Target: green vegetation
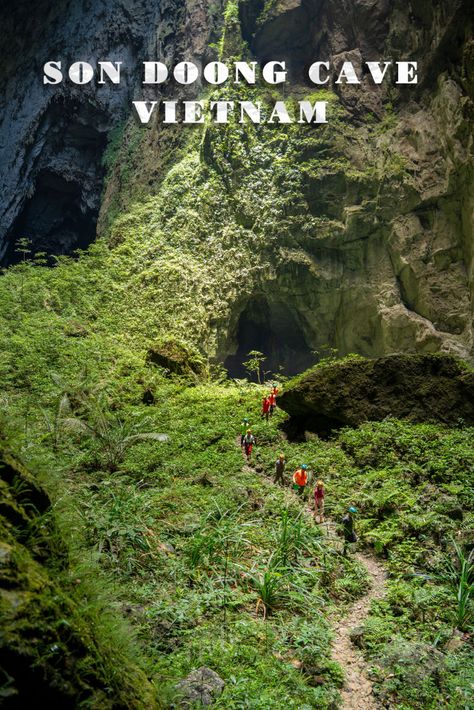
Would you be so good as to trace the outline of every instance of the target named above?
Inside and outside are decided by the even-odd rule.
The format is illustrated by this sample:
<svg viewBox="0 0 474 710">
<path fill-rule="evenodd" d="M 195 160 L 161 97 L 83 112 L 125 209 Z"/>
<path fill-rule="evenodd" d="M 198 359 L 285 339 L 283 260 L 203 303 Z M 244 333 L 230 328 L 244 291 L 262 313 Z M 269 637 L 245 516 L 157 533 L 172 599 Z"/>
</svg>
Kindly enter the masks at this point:
<svg viewBox="0 0 474 710">
<path fill-rule="evenodd" d="M 387 149 L 364 153 L 361 133 L 369 129 L 383 143 L 394 120 L 388 109 L 385 125 L 361 129 L 352 126 L 334 94 L 319 92 L 311 97 L 330 101 L 331 126 L 238 124 L 196 126 L 184 138 L 161 141 L 167 173 L 156 168 L 156 128 L 141 132 L 131 124 L 112 137 L 104 160 L 109 176 L 104 203 L 105 237 L 75 259 L 62 257 L 49 269 L 22 244 L 23 260 L 0 278 L 0 369 L 5 447 L 17 454 L 53 504 L 32 517 L 33 493 L 18 483 L 2 486 L 12 505 L 0 507 L 0 521 L 13 562 L 2 579 L 1 621 L 7 630 L 5 653 L 30 655 L 48 687 L 86 708 L 134 708 L 169 707 L 176 699 L 175 684 L 198 666 L 210 666 L 226 682 L 216 708 L 335 708 L 344 672 L 331 658 L 332 622 L 369 587 L 366 569 L 353 557 L 342 557 L 339 542 L 324 534 L 303 509 L 304 501 L 270 482 L 276 455 L 283 448 L 290 473 L 304 461 L 326 482 L 326 513 L 337 522 L 349 504 L 356 503 L 359 542 L 381 558 L 390 572 L 385 599 L 375 602 L 358 638 L 381 700 L 399 708 L 469 708 L 472 683 L 473 598 L 472 593 L 473 465 L 472 428 L 411 424 L 391 419 L 345 430 L 327 441 L 309 433 L 303 442 L 287 442 L 279 428 L 286 416 L 278 410 L 268 425 L 258 417 L 263 388 L 246 382 L 232 385 L 208 359 L 219 352 L 237 308 L 282 264 L 295 263 L 344 228 L 339 198 L 349 186 L 363 209 L 382 201 L 384 180 L 407 181 L 406 165 Z M 237 3 L 227 5 L 221 52 L 242 56 Z M 236 440 L 239 424 L 247 414 L 258 441 L 252 469 L 246 466 Z M 260 87 L 238 97 L 271 102 L 276 96 Z M 263 354 L 252 352 L 249 369 L 261 377 Z M 59 657 L 69 669 L 67 689 L 58 682 Z M 16 680 L 6 675 L 0 697 L 14 692 Z M 346 142 L 361 149 L 359 162 L 347 158 Z M 341 367 L 330 358 L 318 370 Z M 266 2 L 262 13 L 270 15 L 274 2 Z M 21 506 L 21 525 L 11 523 Z M 13 610 L 19 597 L 21 615 Z"/>
<path fill-rule="evenodd" d="M 472 669 L 473 651 L 469 641 L 473 628 L 474 607 L 471 596 L 474 577 L 472 558 L 474 492 L 474 467 L 473 430 L 447 428 L 437 425 L 415 425 L 393 420 L 342 430 L 335 441 L 322 441 L 313 437 L 305 443 L 286 445 L 291 462 L 310 461 L 317 476 L 324 477 L 328 496 L 326 506 L 331 517 L 339 519 L 348 505 L 356 503 L 358 509 L 357 528 L 362 540 L 384 558 L 390 574 L 386 599 L 375 603 L 357 641 L 372 666 L 377 689 L 383 701 L 409 708 L 469 707 L 473 680 Z M 271 453 L 265 453 L 264 467 L 270 472 L 272 461 Z"/>
<path fill-rule="evenodd" d="M 290 491 L 271 484 L 275 455 L 284 448 L 290 472 L 304 460 L 326 483 L 328 514 L 337 521 L 350 502 L 359 508 L 357 527 L 361 540 L 385 558 L 390 572 L 387 598 L 375 604 L 358 640 L 371 665 L 380 696 L 405 707 L 467 706 L 470 685 L 467 634 L 472 628 L 472 567 L 466 557 L 472 521 L 473 491 L 467 481 L 473 465 L 472 430 L 408 424 L 391 420 L 342 431 L 335 440 L 323 441 L 314 436 L 301 443 L 283 442 L 278 426 L 286 417 L 279 409 L 269 425 L 257 418 L 263 388 L 197 381 L 195 373 L 174 376 L 122 342 L 97 335 L 110 315 L 100 310 L 88 321 L 76 312 L 76 319 L 52 317 L 55 328 L 34 330 L 31 320 L 37 298 L 42 298 L 54 278 L 57 292 L 71 288 L 70 270 L 84 268 L 85 258 L 48 270 L 34 266 L 14 267 L 0 285 L 14 299 L 18 279 L 22 278 L 23 307 L 16 305 L 15 336 L 4 344 L 6 434 L 28 465 L 42 472 L 41 477 L 52 498 L 63 540 L 70 550 L 66 579 L 85 579 L 100 595 L 91 603 L 114 610 L 109 623 L 101 615 L 99 627 L 106 636 L 118 613 L 128 616 L 140 641 L 129 662 L 143 667 L 156 686 L 156 704 L 168 705 L 174 696 L 174 685 L 196 667 L 210 665 L 227 683 L 216 707 L 237 708 L 250 701 L 253 707 L 332 707 L 342 680 L 341 670 L 330 658 L 330 625 L 327 621 L 368 588 L 365 571 L 354 559 L 346 559 L 301 510 L 301 502 Z M 248 414 L 258 443 L 255 465 L 260 474 L 246 469 L 235 438 L 240 420 Z M 413 678 L 422 678 L 421 706 L 412 694 Z M 153 405 L 142 402 L 144 391 L 153 391 Z M 85 559 L 94 559 L 93 566 L 84 568 Z M 146 700 L 129 700 L 131 708 Z"/>
<path fill-rule="evenodd" d="M 336 694 L 340 678 L 330 660 L 329 629 L 324 616 L 337 603 L 340 595 L 331 581 L 345 579 L 352 596 L 362 591 L 358 566 L 339 557 L 300 512 L 299 502 L 287 491 L 275 488 L 266 478 L 243 470 L 242 454 L 235 444 L 235 422 L 258 403 L 259 393 L 251 390 L 242 402 L 239 389 L 208 384 L 193 387 L 161 377 L 157 387 L 158 401 L 152 408 L 126 397 L 114 403 L 114 422 L 119 415 L 127 431 L 145 426 L 169 433 L 169 441 L 138 440 L 124 450 L 113 471 L 109 465 L 109 439 L 93 436 L 84 427 L 67 427 L 51 448 L 50 433 L 40 410 L 31 407 L 23 456 L 61 471 L 61 476 L 44 476 L 61 517 L 65 499 L 78 510 L 80 536 L 73 544 L 93 556 L 105 576 L 113 576 L 114 588 L 104 586 L 110 607 L 129 611 L 142 645 L 140 664 L 145 662 L 148 674 L 156 680 L 159 696 L 172 695 L 173 684 L 198 665 L 210 665 L 226 680 L 226 688 L 218 703 L 223 707 L 239 707 L 240 699 L 252 697 L 257 707 L 275 706 L 282 697 L 294 708 L 303 704 L 329 706 Z M 308 685 L 296 661 L 310 663 L 325 680 L 317 689 Z M 300 649 L 298 634 L 310 628 L 316 644 L 314 652 L 309 644 Z M 70 395 L 71 407 L 84 412 L 83 399 L 93 388 L 84 384 L 82 397 Z M 73 556 L 68 574 L 73 579 L 83 576 Z M 265 427 L 259 423 L 253 428 L 264 439 Z M 77 521 L 64 539 L 78 534 Z"/>
</svg>

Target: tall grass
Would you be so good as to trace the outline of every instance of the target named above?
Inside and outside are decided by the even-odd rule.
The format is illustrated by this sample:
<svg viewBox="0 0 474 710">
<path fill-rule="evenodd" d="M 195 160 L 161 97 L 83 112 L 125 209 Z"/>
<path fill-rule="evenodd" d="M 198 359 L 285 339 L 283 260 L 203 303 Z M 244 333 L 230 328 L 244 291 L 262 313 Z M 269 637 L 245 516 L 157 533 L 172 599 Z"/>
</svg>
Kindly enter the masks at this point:
<svg viewBox="0 0 474 710">
<path fill-rule="evenodd" d="M 462 548 L 455 540 L 451 540 L 452 552 L 446 555 L 439 569 L 430 576 L 451 589 L 455 596 L 455 619 L 456 627 L 462 631 L 466 630 L 474 617 L 474 606 L 472 597 L 472 593 L 474 589 L 474 548 L 467 556 Z"/>
</svg>

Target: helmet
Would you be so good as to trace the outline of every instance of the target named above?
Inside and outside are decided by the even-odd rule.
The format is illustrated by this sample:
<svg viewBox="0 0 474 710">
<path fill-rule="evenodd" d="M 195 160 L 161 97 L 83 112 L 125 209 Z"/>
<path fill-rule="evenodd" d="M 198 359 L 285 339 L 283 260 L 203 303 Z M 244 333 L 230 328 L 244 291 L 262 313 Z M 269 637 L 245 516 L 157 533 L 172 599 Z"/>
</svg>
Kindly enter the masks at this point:
<svg viewBox="0 0 474 710">
<path fill-rule="evenodd" d="M 247 434 L 250 434 L 251 433 L 251 429 L 248 429 L 247 432 Z"/>
<path fill-rule="evenodd" d="M 306 470 L 307 470 L 308 466 L 306 464 L 302 464 L 301 467 L 301 469 Z"/>
<path fill-rule="evenodd" d="M 319 486 L 319 487 L 324 485 L 323 482 L 323 480 L 319 479 L 317 482 L 317 486 Z"/>
<path fill-rule="evenodd" d="M 355 506 L 350 506 L 348 509 L 349 512 L 352 513 L 356 513 L 358 512 L 357 508 L 353 507 Z"/>
<path fill-rule="evenodd" d="M 280 459 L 284 459 L 285 457 L 286 456 L 282 453 L 280 453 L 279 456 Z"/>
<path fill-rule="evenodd" d="M 249 420 L 248 419 L 244 417 L 243 420 L 243 422 L 247 423 Z"/>
</svg>

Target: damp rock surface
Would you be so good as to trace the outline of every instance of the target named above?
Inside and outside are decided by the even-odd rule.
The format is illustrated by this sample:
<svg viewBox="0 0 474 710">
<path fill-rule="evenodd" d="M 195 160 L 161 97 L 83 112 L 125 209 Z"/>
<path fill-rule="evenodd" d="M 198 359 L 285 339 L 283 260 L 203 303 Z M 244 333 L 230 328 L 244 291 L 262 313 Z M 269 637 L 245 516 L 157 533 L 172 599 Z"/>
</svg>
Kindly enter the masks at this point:
<svg viewBox="0 0 474 710">
<path fill-rule="evenodd" d="M 207 667 L 201 667 L 188 675 L 184 680 L 177 684 L 177 690 L 182 694 L 181 707 L 188 707 L 199 702 L 202 706 L 210 706 L 213 702 L 222 692 L 225 686 L 224 682 L 216 672 Z"/>
<path fill-rule="evenodd" d="M 130 661 L 116 661 L 124 664 L 119 678 L 113 679 L 108 660 L 108 640 L 92 612 L 77 613 L 78 605 L 86 599 L 87 580 L 71 580 L 68 573 L 68 548 L 56 523 L 49 495 L 36 478 L 36 474 L 5 448 L 0 435 L 0 590 L 0 655 L 3 678 L 0 694 L 0 705 L 11 710 L 35 706 L 75 708 L 83 703 L 106 710 L 121 707 L 132 707 L 143 710 L 155 707 L 152 689 L 144 673 Z M 89 597 L 91 603 L 99 604 L 97 599 Z"/>
</svg>

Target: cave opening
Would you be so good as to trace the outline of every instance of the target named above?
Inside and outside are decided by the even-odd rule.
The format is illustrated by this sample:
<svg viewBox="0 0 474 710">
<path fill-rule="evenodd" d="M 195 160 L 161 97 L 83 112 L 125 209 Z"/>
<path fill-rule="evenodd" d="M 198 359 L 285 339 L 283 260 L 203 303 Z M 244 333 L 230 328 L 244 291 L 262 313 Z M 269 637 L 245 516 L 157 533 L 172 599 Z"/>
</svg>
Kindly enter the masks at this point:
<svg viewBox="0 0 474 710">
<path fill-rule="evenodd" d="M 76 182 L 68 182 L 63 177 L 48 171 L 43 171 L 37 176 L 35 192 L 25 203 L 21 212 L 15 221 L 8 239 L 9 245 L 4 261 L 8 265 L 18 262 L 20 257 L 17 251 L 19 240 L 23 238 L 28 240 L 32 252 L 45 252 L 49 255 L 71 254 L 75 249 L 83 249 L 90 245 L 95 238 L 98 213 L 98 207 L 83 205 L 81 186 Z"/>
<path fill-rule="evenodd" d="M 230 377 L 239 378 L 248 378 L 249 374 L 242 363 L 249 359 L 247 354 L 253 350 L 263 353 L 267 357 L 262 367 L 267 377 L 275 377 L 279 374 L 290 376 L 296 375 L 314 364 L 317 358 L 308 345 L 298 315 L 284 302 L 272 301 L 263 296 L 253 298 L 245 307 L 238 320 L 235 337 L 237 346 L 233 354 L 228 355 L 224 363 Z"/>
<path fill-rule="evenodd" d="M 85 249 L 95 240 L 105 171 L 102 159 L 107 143 L 108 120 L 102 111 L 87 103 L 73 103 L 67 112 L 59 104 L 52 104 L 43 117 L 38 133 L 44 141 L 38 156 L 28 155 L 24 162 L 32 162 L 31 187 L 6 237 L 7 248 L 2 260 L 4 267 L 16 263 L 21 259 L 18 249 L 18 240 L 27 239 L 31 253 L 44 252 L 49 256 L 71 254 L 78 249 Z"/>
</svg>

